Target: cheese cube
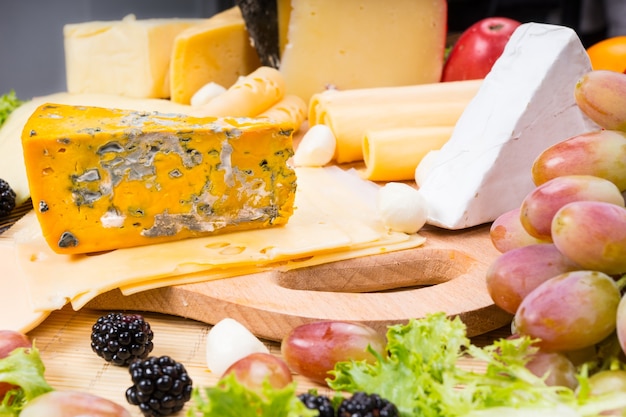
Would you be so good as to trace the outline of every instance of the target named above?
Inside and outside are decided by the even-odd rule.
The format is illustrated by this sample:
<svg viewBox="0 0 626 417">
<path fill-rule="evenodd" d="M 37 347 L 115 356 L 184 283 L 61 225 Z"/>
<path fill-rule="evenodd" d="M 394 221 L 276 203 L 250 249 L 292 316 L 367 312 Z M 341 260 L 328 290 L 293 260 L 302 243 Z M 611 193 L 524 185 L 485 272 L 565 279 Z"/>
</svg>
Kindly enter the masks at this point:
<svg viewBox="0 0 626 417">
<path fill-rule="evenodd" d="M 227 88 L 234 84 L 240 76 L 244 76 L 250 73 L 260 66 L 260 61 L 255 49 L 251 46 L 243 18 L 239 7 L 234 7 L 208 19 L 205 23 L 187 29 L 177 35 L 174 41 L 170 66 L 170 82 L 171 100 L 180 103 L 189 104 L 191 98 L 200 88 L 208 83 L 213 82 Z"/>
<path fill-rule="evenodd" d="M 129 15 L 120 21 L 96 21 L 65 25 L 63 29 L 64 39 L 67 90 L 71 93 L 105 93 L 140 98 L 166 98 L 170 97 L 169 68 L 173 42 L 176 35 L 185 29 L 205 21 L 207 19 L 149 19 L 137 20 L 134 15 Z"/>
<path fill-rule="evenodd" d="M 287 222 L 293 211 L 296 183 L 295 171 L 286 164 L 293 154 L 291 126 L 252 119 L 237 119 L 197 118 L 161 113 L 152 113 L 95 107 L 44 104 L 35 111 L 24 127 L 22 138 L 25 163 L 32 199 L 45 239 L 56 253 L 87 253 L 162 242 L 211 234 L 281 225 Z"/>
<path fill-rule="evenodd" d="M 429 204 L 429 224 L 449 229 L 460 229 L 487 223 L 496 219 L 501 214 L 519 206 L 524 198 L 535 186 L 532 179 L 531 168 L 536 157 L 549 146 L 566 138 L 599 128 L 577 107 L 574 97 L 574 87 L 581 76 L 591 70 L 589 58 L 579 38 L 573 30 L 562 26 L 526 22 L 515 30 L 500 57 L 484 80 L 478 92 L 460 117 L 450 138 L 436 154 L 426 160 L 429 167 L 424 179 L 420 181 L 420 190 Z"/>
<path fill-rule="evenodd" d="M 329 88 L 346 89 L 406 85 L 439 82 L 442 70 L 447 26 L 447 4 L 445 0 L 396 0 L 390 1 L 336 0 L 278 0 L 279 43 L 284 46 L 281 55 L 280 70 L 284 74 L 288 94 L 295 94 L 308 101 L 313 94 Z"/>
</svg>

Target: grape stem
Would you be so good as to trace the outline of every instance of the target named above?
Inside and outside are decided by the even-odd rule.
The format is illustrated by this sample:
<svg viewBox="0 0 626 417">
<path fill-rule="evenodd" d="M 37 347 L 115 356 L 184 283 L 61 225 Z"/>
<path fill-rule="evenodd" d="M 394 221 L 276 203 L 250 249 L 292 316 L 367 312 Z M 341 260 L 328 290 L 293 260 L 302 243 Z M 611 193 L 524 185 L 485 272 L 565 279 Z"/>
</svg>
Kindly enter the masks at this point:
<svg viewBox="0 0 626 417">
<path fill-rule="evenodd" d="M 616 281 L 616 284 L 621 293 L 626 287 L 626 275 L 624 275 Z"/>
</svg>

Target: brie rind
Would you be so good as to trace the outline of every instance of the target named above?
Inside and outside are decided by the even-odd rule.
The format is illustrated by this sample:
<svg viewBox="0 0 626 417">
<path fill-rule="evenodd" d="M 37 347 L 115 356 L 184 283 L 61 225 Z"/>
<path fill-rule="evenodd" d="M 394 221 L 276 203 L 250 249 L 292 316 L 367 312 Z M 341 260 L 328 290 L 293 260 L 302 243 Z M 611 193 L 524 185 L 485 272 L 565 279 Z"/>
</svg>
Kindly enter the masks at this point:
<svg viewBox="0 0 626 417">
<path fill-rule="evenodd" d="M 500 58 L 496 61 L 473 100 L 469 104 L 455 126 L 452 136 L 437 154 L 420 188 L 429 205 L 429 224 L 449 229 L 460 229 L 487 223 L 496 219 L 501 214 L 519 206 L 528 192 L 535 188 L 531 174 L 531 167 L 537 156 L 548 147 L 569 137 L 599 128 L 577 108 L 573 92 L 579 78 L 591 69 L 589 58 L 579 38 L 571 28 L 549 24 L 527 23 L 522 25 L 513 33 Z"/>
</svg>

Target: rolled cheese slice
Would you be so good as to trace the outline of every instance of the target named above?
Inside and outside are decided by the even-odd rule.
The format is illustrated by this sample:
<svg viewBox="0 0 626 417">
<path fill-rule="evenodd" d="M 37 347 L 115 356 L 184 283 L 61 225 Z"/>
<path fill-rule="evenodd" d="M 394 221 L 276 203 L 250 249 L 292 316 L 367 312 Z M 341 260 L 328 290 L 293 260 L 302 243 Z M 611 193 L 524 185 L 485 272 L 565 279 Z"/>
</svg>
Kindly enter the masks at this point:
<svg viewBox="0 0 626 417">
<path fill-rule="evenodd" d="M 311 125 L 323 123 L 329 108 L 340 106 L 349 107 L 379 105 L 391 103 L 418 102 L 443 102 L 453 100 L 470 100 L 475 96 L 483 80 L 465 80 L 461 81 L 431 83 L 407 86 L 367 88 L 342 90 L 329 90 L 313 95 L 309 102 L 308 119 Z"/>
<path fill-rule="evenodd" d="M 292 95 L 286 95 L 278 102 L 257 116 L 259 118 L 267 118 L 277 122 L 291 123 L 292 126 L 295 132 L 299 130 L 307 115 L 307 106 L 305 101 L 298 96 Z"/>
<path fill-rule="evenodd" d="M 367 179 L 374 181 L 394 181 L 413 180 L 417 166 L 425 155 L 430 151 L 440 149 L 448 140 L 451 136 L 454 128 L 450 126 L 432 126 L 427 127 L 416 127 L 396 128 L 381 130 L 375 130 L 367 132 L 363 140 L 363 152 L 366 168 L 363 175 Z"/>
<path fill-rule="evenodd" d="M 253 117 L 265 111 L 283 99 L 285 92 L 285 86 L 283 77 L 279 71 L 270 67 L 262 66 L 246 76 L 242 77 L 222 94 L 216 97 L 206 104 L 192 109 L 192 116 L 201 117 Z"/>
<path fill-rule="evenodd" d="M 432 103 L 425 102 L 391 103 L 384 105 L 356 106 L 352 108 L 345 106 L 339 106 L 332 108 L 328 108 L 324 123 L 330 127 L 336 137 L 337 145 L 334 159 L 338 163 L 345 163 L 363 160 L 363 139 L 368 131 L 402 127 L 454 126 L 469 102 L 460 99 L 459 101 Z"/>
</svg>

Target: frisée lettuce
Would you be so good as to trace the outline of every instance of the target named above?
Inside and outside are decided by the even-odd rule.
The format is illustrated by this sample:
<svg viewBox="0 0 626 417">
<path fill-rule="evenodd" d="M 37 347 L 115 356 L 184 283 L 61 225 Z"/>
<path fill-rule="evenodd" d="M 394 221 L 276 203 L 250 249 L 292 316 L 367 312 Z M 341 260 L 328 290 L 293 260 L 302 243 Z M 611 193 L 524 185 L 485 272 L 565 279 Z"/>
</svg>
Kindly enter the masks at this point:
<svg viewBox="0 0 626 417">
<path fill-rule="evenodd" d="M 569 388 L 549 386 L 527 369 L 526 364 L 536 349 L 529 338 L 500 339 L 485 347 L 476 347 L 466 336 L 466 327 L 459 318 L 450 319 L 440 312 L 421 319 L 410 320 L 406 325 L 390 326 L 387 333 L 388 355 L 383 356 L 370 349 L 378 360 L 371 364 L 353 361 L 337 363 L 332 374 L 334 378 L 327 381 L 333 390 L 350 392 L 361 391 L 375 393 L 395 403 L 402 417 L 472 417 L 513 416 L 525 417 L 556 416 L 597 416 L 600 412 L 626 406 L 626 394 L 617 392 L 601 397 L 590 397 L 584 388 L 587 382 L 584 371 L 578 376 L 582 389 L 575 391 Z M 473 358 L 484 365 L 484 372 L 459 368 L 459 360 L 463 357 Z"/>
</svg>

